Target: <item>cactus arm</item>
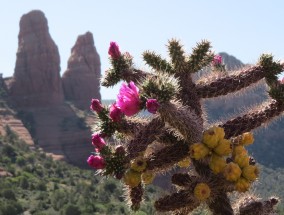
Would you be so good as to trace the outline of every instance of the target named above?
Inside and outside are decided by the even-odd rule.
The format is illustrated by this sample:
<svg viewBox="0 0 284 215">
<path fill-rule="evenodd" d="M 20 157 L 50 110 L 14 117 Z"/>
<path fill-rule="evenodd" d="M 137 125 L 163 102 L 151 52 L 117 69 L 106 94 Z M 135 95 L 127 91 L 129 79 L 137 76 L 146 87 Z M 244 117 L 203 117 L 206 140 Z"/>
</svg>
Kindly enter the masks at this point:
<svg viewBox="0 0 284 215">
<path fill-rule="evenodd" d="M 185 208 L 186 207 L 188 212 L 193 210 L 200 205 L 200 204 L 188 190 L 180 190 L 180 191 L 164 197 L 160 199 L 155 202 L 155 207 L 157 211 L 165 212 L 166 211 L 173 211 Z"/>
<path fill-rule="evenodd" d="M 190 143 L 200 142 L 201 141 L 202 133 L 202 122 L 198 116 L 192 111 L 187 107 L 182 106 L 180 103 L 176 102 L 169 102 L 162 105 L 161 106 L 158 111 L 159 112 L 162 119 L 163 120 L 168 123 L 174 128 L 176 129 L 183 135 L 184 139 Z"/>
<path fill-rule="evenodd" d="M 284 103 L 274 100 L 270 100 L 270 102 L 264 106 L 260 106 L 253 111 L 229 120 L 223 124 L 218 125 L 224 128 L 226 136 L 224 137 L 228 138 L 237 136 L 245 132 L 248 132 L 256 128 L 261 126 L 263 124 L 268 122 L 273 118 L 279 116 L 284 110 Z"/>
<path fill-rule="evenodd" d="M 144 190 L 141 184 L 141 183 L 137 186 L 132 188 L 128 188 L 130 189 L 129 192 L 129 197 L 128 197 L 131 203 L 130 202 L 131 206 L 131 209 L 135 211 L 137 211 L 138 210 L 143 199 Z"/>
<path fill-rule="evenodd" d="M 140 152 L 142 152 L 146 150 L 149 144 L 156 140 L 156 136 L 158 136 L 162 130 L 163 126 L 164 128 L 164 122 L 158 117 L 156 117 L 153 119 L 148 123 L 144 126 L 141 127 L 134 137 L 127 145 L 128 156 L 130 160 L 133 159 L 138 156 Z"/>
<path fill-rule="evenodd" d="M 150 155 L 147 159 L 147 169 L 150 170 L 155 170 L 156 172 L 160 170 L 165 171 L 165 170 L 173 167 L 176 163 L 189 155 L 188 153 L 189 149 L 188 144 L 182 141 L 177 141 L 174 145 L 169 145 L 154 153 Z"/>
<path fill-rule="evenodd" d="M 222 192 L 217 195 L 216 196 L 212 202 L 208 204 L 208 205 L 210 209 L 213 213 L 213 215 L 234 215 L 233 209 L 232 209 L 230 201 L 226 193 L 224 192 Z"/>
<path fill-rule="evenodd" d="M 211 98 L 225 95 L 238 91 L 247 87 L 254 83 L 258 82 L 259 81 L 265 77 L 265 70 L 260 66 L 255 66 L 248 69 L 242 71 L 238 74 L 229 75 L 218 79 L 209 83 L 200 83 L 196 85 L 196 87 L 197 93 L 200 98 Z"/>
<path fill-rule="evenodd" d="M 188 106 L 194 110 L 197 116 L 199 116 L 201 119 L 202 112 L 200 100 L 200 98 L 196 89 L 195 83 L 193 81 L 191 75 L 191 73 L 183 73 L 179 75 L 179 77 L 181 89 L 179 93 L 178 97 L 183 103 L 183 104 Z"/>
</svg>

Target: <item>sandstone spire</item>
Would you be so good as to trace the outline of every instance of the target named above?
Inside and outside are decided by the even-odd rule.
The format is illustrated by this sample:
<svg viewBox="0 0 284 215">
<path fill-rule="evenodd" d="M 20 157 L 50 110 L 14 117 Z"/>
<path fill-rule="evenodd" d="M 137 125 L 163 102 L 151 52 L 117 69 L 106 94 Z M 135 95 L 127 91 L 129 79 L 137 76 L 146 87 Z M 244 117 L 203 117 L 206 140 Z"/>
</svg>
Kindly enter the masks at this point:
<svg viewBox="0 0 284 215">
<path fill-rule="evenodd" d="M 52 39 L 49 33 L 48 23 L 43 12 L 36 10 L 34 10 L 22 16 L 20 22 L 20 31 L 18 37 L 18 49 L 15 70 L 12 82 L 10 83 L 9 90 L 13 100 L 18 107 L 27 107 L 44 106 L 57 105 L 63 101 L 63 97 L 62 86 L 60 76 L 60 58 L 57 46 Z"/>
<path fill-rule="evenodd" d="M 83 35 L 78 36 L 77 40 L 74 46 L 71 50 L 71 55 L 68 61 L 68 65 L 67 69 L 63 75 L 62 79 L 64 92 L 66 99 L 73 102 L 76 106 L 82 109 L 89 109 L 90 103 L 91 98 L 96 98 L 101 99 L 100 90 L 100 84 L 99 80 L 101 75 L 101 71 L 100 66 L 101 66 L 99 54 L 97 52 L 95 47 L 92 33 L 88 32 Z"/>
</svg>

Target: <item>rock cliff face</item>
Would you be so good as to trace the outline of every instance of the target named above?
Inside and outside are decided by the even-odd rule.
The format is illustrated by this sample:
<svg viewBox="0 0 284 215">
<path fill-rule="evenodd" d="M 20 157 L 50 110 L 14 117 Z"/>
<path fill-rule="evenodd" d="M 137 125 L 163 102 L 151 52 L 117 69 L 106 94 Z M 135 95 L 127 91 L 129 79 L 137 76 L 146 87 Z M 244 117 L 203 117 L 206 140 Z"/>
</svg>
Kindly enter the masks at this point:
<svg viewBox="0 0 284 215">
<path fill-rule="evenodd" d="M 99 56 L 94 45 L 93 35 L 89 31 L 87 33 L 78 37 L 76 42 L 74 46 L 71 51 L 71 55 L 68 61 L 68 66 L 62 78 L 64 93 L 66 100 L 72 101 L 78 108 L 83 109 L 89 109 L 90 102 L 91 98 L 96 98 L 101 99 L 100 92 L 100 82 L 99 80 L 101 75 L 100 66 L 101 65 Z"/>
<path fill-rule="evenodd" d="M 60 104 L 63 100 L 63 94 L 60 76 L 60 59 L 58 49 L 56 45 L 49 34 L 48 23 L 43 12 L 35 10 L 23 15 L 20 21 L 20 31 L 18 37 L 18 47 L 16 63 L 14 75 L 9 87 L 9 92 L 14 103 L 19 107 L 27 107 L 50 106 Z"/>
</svg>

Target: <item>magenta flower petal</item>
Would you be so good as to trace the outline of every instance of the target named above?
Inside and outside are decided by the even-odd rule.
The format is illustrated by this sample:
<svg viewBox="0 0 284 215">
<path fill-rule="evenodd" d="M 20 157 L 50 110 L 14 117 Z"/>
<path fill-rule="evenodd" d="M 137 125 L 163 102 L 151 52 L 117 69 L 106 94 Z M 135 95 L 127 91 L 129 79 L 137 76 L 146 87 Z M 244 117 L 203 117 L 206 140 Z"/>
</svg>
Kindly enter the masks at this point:
<svg viewBox="0 0 284 215">
<path fill-rule="evenodd" d="M 149 112 L 155 114 L 156 114 L 157 111 L 160 105 L 156 99 L 148 99 L 146 103 L 146 107 Z"/>
<path fill-rule="evenodd" d="M 104 159 L 100 156 L 96 156 L 92 155 L 87 159 L 87 162 L 89 165 L 90 166 L 97 169 L 103 169 L 105 167 L 105 163 Z"/>
<path fill-rule="evenodd" d="M 216 66 L 222 64 L 222 56 L 220 55 L 215 55 L 212 62 L 213 66 Z"/>
<path fill-rule="evenodd" d="M 137 86 L 131 81 L 129 84 L 123 83 L 120 89 L 119 93 L 117 97 L 116 105 L 126 116 L 130 116 L 134 115 L 140 111 L 140 107 L 139 90 Z"/>
</svg>

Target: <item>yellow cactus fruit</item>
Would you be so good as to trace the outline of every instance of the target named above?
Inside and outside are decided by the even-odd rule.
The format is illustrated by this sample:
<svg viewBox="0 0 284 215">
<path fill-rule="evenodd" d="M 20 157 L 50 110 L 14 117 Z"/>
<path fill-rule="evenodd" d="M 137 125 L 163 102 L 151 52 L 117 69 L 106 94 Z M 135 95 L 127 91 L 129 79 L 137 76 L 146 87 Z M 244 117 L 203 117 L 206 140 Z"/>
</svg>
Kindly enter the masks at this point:
<svg viewBox="0 0 284 215">
<path fill-rule="evenodd" d="M 194 195 L 199 201 L 203 201 L 210 197 L 211 190 L 209 186 L 205 183 L 198 183 L 194 189 Z"/>
<path fill-rule="evenodd" d="M 216 128 L 218 127 L 213 127 L 209 129 L 205 131 L 204 130 L 202 142 L 210 148 L 215 148 L 218 144 L 219 139 L 219 135 L 217 134 L 217 130 Z"/>
<path fill-rule="evenodd" d="M 131 167 L 129 167 L 135 171 L 140 172 L 144 171 L 147 165 L 145 159 L 141 156 L 138 157 L 131 161 Z"/>
<path fill-rule="evenodd" d="M 141 182 L 141 173 L 133 170 L 132 169 L 128 169 L 125 173 L 123 178 L 126 185 L 128 185 L 132 188 L 138 186 Z"/>
<path fill-rule="evenodd" d="M 225 159 L 215 154 L 213 154 L 210 160 L 209 165 L 210 169 L 214 172 L 213 173 L 217 174 L 223 171 L 226 165 L 226 163 Z"/>
<path fill-rule="evenodd" d="M 223 139 L 224 139 L 225 135 L 224 129 L 221 127 L 214 127 L 214 130 L 217 135 L 219 139 L 219 141 Z"/>
<path fill-rule="evenodd" d="M 250 182 L 246 179 L 242 177 L 240 177 L 235 183 L 235 189 L 239 192 L 245 192 L 249 190 L 250 186 Z"/>
<path fill-rule="evenodd" d="M 182 168 L 186 168 L 190 166 L 191 162 L 190 158 L 186 157 L 188 158 L 185 158 L 177 163 L 178 166 Z"/>
<path fill-rule="evenodd" d="M 246 133 L 243 133 L 241 137 L 241 141 L 240 144 L 245 145 L 249 145 L 253 143 L 254 142 L 254 138 L 253 133 L 249 132 L 244 132 Z"/>
<path fill-rule="evenodd" d="M 257 180 L 255 179 L 257 178 L 259 174 L 259 170 L 257 166 L 253 165 L 249 165 L 245 167 L 242 170 L 242 176 L 248 180 L 251 181 Z"/>
<path fill-rule="evenodd" d="M 190 156 L 195 159 L 198 160 L 203 158 L 208 155 L 210 151 L 209 148 L 204 145 L 205 144 L 200 143 L 196 143 L 192 145 L 191 144 L 190 151 Z"/>
<path fill-rule="evenodd" d="M 238 164 L 241 168 L 243 168 L 249 165 L 249 161 L 250 159 L 248 155 L 249 154 L 239 154 L 241 155 L 236 155 L 234 158 L 234 162 Z"/>
<path fill-rule="evenodd" d="M 225 166 L 227 167 L 225 167 L 223 172 L 224 176 L 227 179 L 225 180 L 232 181 L 236 181 L 240 178 L 242 171 L 238 164 L 234 163 L 235 162 L 230 162 L 230 163 Z"/>
<path fill-rule="evenodd" d="M 151 172 L 149 171 L 145 171 L 147 172 L 142 173 L 141 178 L 142 176 L 142 180 L 144 184 L 151 184 L 153 181 L 155 177 L 155 175 Z"/>
<path fill-rule="evenodd" d="M 215 153 L 221 156 L 229 155 L 232 151 L 231 146 L 231 141 L 226 139 L 221 139 L 219 142 L 219 143 L 216 148 L 213 149 Z"/>
<path fill-rule="evenodd" d="M 247 154 L 247 150 L 241 145 L 238 145 L 233 148 L 233 153 L 232 153 L 234 157 L 238 155 L 245 154 Z"/>
</svg>

